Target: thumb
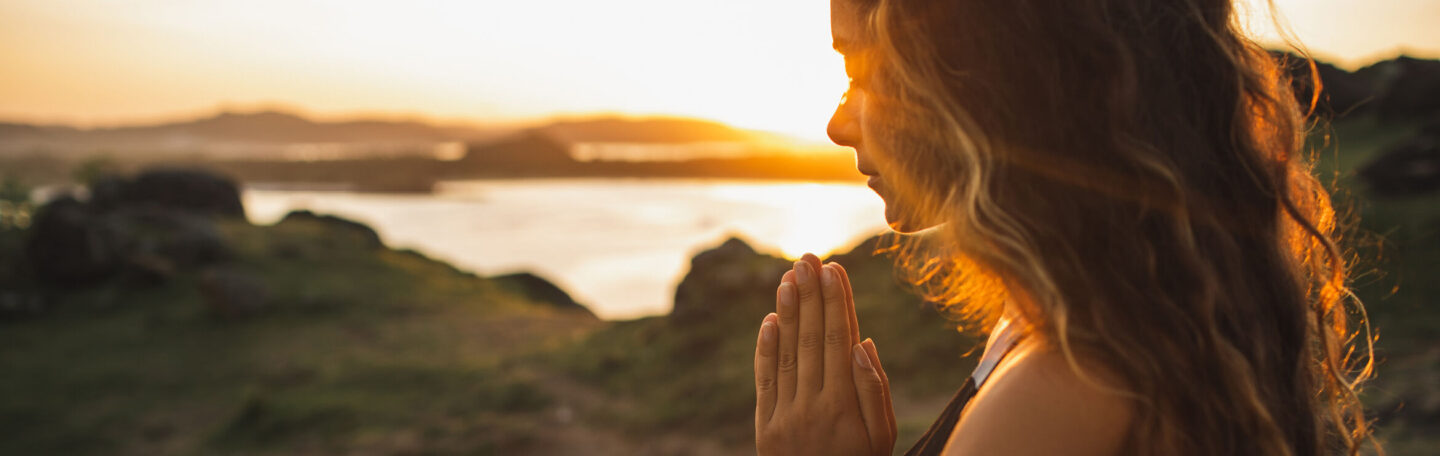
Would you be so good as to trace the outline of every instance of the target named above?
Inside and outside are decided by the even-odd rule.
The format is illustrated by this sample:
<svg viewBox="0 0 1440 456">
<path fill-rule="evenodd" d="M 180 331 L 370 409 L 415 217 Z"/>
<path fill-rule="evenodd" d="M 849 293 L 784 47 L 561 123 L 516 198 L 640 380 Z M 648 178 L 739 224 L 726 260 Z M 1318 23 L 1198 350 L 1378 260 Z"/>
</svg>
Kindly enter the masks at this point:
<svg viewBox="0 0 1440 456">
<path fill-rule="evenodd" d="M 887 417 L 889 413 L 886 409 L 885 386 L 878 372 L 874 367 L 866 350 L 859 343 L 852 346 L 852 373 L 862 417 L 871 443 L 872 454 L 891 454 L 894 440 Z"/>
</svg>

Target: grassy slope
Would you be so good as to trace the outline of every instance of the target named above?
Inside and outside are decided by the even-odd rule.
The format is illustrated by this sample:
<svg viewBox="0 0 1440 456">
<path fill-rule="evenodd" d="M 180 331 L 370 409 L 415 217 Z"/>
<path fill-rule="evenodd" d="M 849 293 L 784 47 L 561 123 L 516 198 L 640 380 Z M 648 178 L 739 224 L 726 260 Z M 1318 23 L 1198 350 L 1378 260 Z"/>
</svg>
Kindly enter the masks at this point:
<svg viewBox="0 0 1440 456">
<path fill-rule="evenodd" d="M 234 266 L 258 275 L 270 286 L 272 309 L 241 320 L 217 320 L 205 312 L 192 273 L 181 273 L 167 287 L 139 290 L 114 286 L 65 295 L 54 313 L 0 327 L 0 423 L 0 454 L 179 454 L 480 453 L 743 454 L 749 452 L 752 400 L 750 361 L 757 322 L 772 305 L 771 283 L 758 283 L 755 291 L 704 302 L 723 309 L 700 323 L 681 323 L 665 316 L 611 324 L 531 301 L 495 282 L 470 276 L 411 253 L 365 250 L 317 225 L 295 224 L 268 228 L 229 223 L 224 230 L 240 256 Z M 1362 223 L 1359 255 L 1373 268 L 1357 282 L 1380 334 L 1381 375 L 1365 396 L 1380 418 L 1392 454 L 1422 454 L 1440 444 L 1433 409 L 1440 406 L 1439 310 L 1435 306 L 1440 254 L 1440 195 L 1402 201 L 1372 200 L 1359 189 L 1352 195 Z M 976 345 L 897 286 L 884 259 L 851 254 L 839 260 L 851 270 L 864 335 L 875 338 L 894 383 L 902 447 L 924 430 L 975 362 L 961 354 Z M 1410 134 L 1414 125 L 1380 127 L 1359 118 L 1333 127 L 1342 153 L 1324 156 L 1321 170 L 1352 170 L 1383 146 Z M 757 257 L 732 267 L 769 267 L 782 260 Z M 1347 171 L 1340 178 L 1342 188 L 1358 188 Z"/>
<path fill-rule="evenodd" d="M 152 454 L 398 452 L 470 453 L 505 449 L 535 437 L 550 398 L 528 380 L 529 373 L 503 364 L 502 359 L 563 344 L 601 323 L 587 313 L 558 310 L 547 304 L 528 302 L 513 291 L 411 253 L 358 248 L 317 225 L 302 223 L 273 228 L 231 223 L 224 228 L 240 256 L 235 266 L 255 273 L 269 285 L 272 308 L 259 316 L 231 321 L 216 320 L 205 311 L 192 273 L 181 273 L 167 286 L 138 291 L 115 285 L 63 296 L 55 313 L 0 327 L 0 363 L 7 373 L 0 377 L 0 454 Z M 287 242 L 304 246 L 298 257 L 278 258 L 271 251 Z"/>
<path fill-rule="evenodd" d="M 560 352 L 551 361 L 574 378 L 603 388 L 606 393 L 634 400 L 635 408 L 596 410 L 595 422 L 617 427 L 637 438 L 661 430 L 703 435 L 739 454 L 753 450 L 753 363 L 754 343 L 760 320 L 774 308 L 773 287 L 778 284 L 779 273 L 756 286 L 757 291 L 736 299 L 728 297 L 704 301 L 705 305 L 724 308 L 702 324 L 684 324 L 666 316 L 621 323 L 598 332 L 586 342 Z M 886 258 L 869 256 L 870 247 L 863 246 L 842 258 L 831 258 L 846 266 L 852 277 L 862 336 L 875 339 L 893 386 L 902 442 L 914 441 L 927 428 L 974 365 L 975 359 L 961 356 L 978 342 L 964 335 L 913 296 L 904 292 L 891 274 L 892 267 Z M 726 265 L 733 268 L 755 268 L 757 264 L 784 262 L 775 258 L 758 257 L 741 264 Z"/>
<path fill-rule="evenodd" d="M 1440 256 L 1440 193 L 1401 199 L 1382 198 L 1368 194 L 1354 171 L 1376 157 L 1386 147 L 1412 135 L 1418 130 L 1418 123 L 1382 125 L 1368 116 L 1337 123 L 1328 131 L 1330 143 L 1319 155 L 1317 173 L 1337 181 L 1339 206 L 1359 218 L 1347 244 L 1355 248 L 1355 292 L 1365 303 L 1378 339 L 1375 344 L 1379 376 L 1366 388 L 1365 401 L 1382 425 L 1379 434 L 1391 454 L 1427 454 L 1440 446 L 1440 344 Z M 1327 132 L 1321 131 L 1312 140 Z"/>
</svg>

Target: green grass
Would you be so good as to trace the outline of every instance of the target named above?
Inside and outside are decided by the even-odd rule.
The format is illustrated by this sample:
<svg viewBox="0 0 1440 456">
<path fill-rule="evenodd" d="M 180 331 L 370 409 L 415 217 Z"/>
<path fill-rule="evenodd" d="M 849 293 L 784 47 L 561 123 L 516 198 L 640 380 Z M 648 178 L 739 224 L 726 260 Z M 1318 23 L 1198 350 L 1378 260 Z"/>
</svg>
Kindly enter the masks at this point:
<svg viewBox="0 0 1440 456">
<path fill-rule="evenodd" d="M 1352 249 L 1354 290 L 1365 305 L 1374 332 L 1378 376 L 1366 386 L 1363 398 L 1370 412 L 1378 418 L 1379 436 L 1391 454 L 1424 454 L 1440 445 L 1440 386 L 1440 303 L 1440 222 L 1440 193 L 1403 198 L 1386 198 L 1370 194 L 1355 171 L 1379 156 L 1386 148 L 1419 132 L 1419 122 L 1382 124 L 1372 117 L 1361 117 L 1336 123 L 1327 131 L 1317 131 L 1310 142 L 1318 147 L 1316 173 L 1335 189 L 1337 208 L 1349 217 L 1349 234 L 1344 244 Z"/>
<path fill-rule="evenodd" d="M 0 430 L 0 454 L 509 454 L 527 452 L 627 451 L 627 445 L 669 439 L 688 444 L 708 443 L 738 454 L 750 452 L 753 399 L 751 360 L 758 322 L 773 306 L 773 281 L 731 294 L 690 297 L 718 310 L 709 318 L 687 323 L 662 316 L 615 323 L 533 301 L 523 293 L 411 252 L 369 248 L 364 237 L 308 221 L 261 227 L 227 221 L 219 226 L 235 256 L 228 267 L 255 276 L 267 287 L 269 306 L 252 316 L 221 319 L 207 310 L 199 291 L 200 271 L 181 271 L 161 287 L 141 288 L 116 281 L 87 290 L 58 293 L 49 313 L 0 324 Z M 1356 247 L 1356 287 L 1378 332 L 1379 375 L 1363 395 L 1392 454 L 1421 454 L 1440 445 L 1440 276 L 1440 194 L 1394 201 L 1369 196 L 1352 173 L 1388 145 L 1415 132 L 1417 124 L 1380 125 L 1365 117 L 1334 124 L 1332 148 L 1320 150 L 1317 172 L 1343 189 L 1338 204 L 1359 218 L 1348 244 Z M 887 259 L 849 254 L 840 260 L 852 274 L 862 335 L 875 339 L 892 380 L 902 448 L 924 431 L 976 361 L 962 355 L 978 341 L 959 332 L 897 284 Z M 25 271 L 0 264 L 0 290 L 33 287 Z M 781 259 L 754 258 L 728 267 L 757 271 L 786 267 Z M 19 252 L 19 232 L 0 230 L 1 259 Z"/>
<path fill-rule="evenodd" d="M 601 387 L 608 394 L 625 399 L 625 407 L 603 408 L 595 419 L 638 437 L 659 432 L 673 432 L 707 436 L 743 453 L 753 445 L 753 353 L 759 322 L 775 305 L 772 285 L 778 285 L 778 274 L 745 295 L 706 298 L 702 304 L 723 309 L 701 323 L 689 324 L 661 317 L 619 323 L 594 333 L 585 342 L 563 349 L 546 361 L 572 378 Z M 979 341 L 959 332 L 917 298 L 904 292 L 893 276 L 889 260 L 862 253 L 840 259 L 851 275 L 862 336 L 875 339 L 896 396 L 896 415 L 902 425 L 901 442 L 917 440 L 972 369 L 976 359 L 961 356 Z M 789 263 L 775 258 L 755 258 L 746 264 L 725 265 L 729 268 L 764 270 L 766 264 L 783 268 Z"/>
<path fill-rule="evenodd" d="M 569 312 L 529 301 L 492 283 L 411 253 L 357 248 L 313 226 L 257 227 L 231 222 L 224 229 L 236 251 L 235 267 L 259 275 L 270 291 L 269 307 L 257 315 L 235 319 L 216 318 L 207 311 L 197 290 L 198 273 L 181 273 L 160 288 L 134 289 L 117 282 L 86 291 L 61 294 L 52 313 L 0 326 L 0 363 L 7 371 L 0 379 L 0 425 L 7 437 L 0 440 L 0 454 L 150 454 L 416 452 L 471 454 L 514 447 L 538 431 L 551 398 L 522 371 L 506 367 L 501 360 L 566 344 L 603 323 L 582 312 Z M 311 251 L 275 256 L 275 245 L 301 242 Z"/>
</svg>

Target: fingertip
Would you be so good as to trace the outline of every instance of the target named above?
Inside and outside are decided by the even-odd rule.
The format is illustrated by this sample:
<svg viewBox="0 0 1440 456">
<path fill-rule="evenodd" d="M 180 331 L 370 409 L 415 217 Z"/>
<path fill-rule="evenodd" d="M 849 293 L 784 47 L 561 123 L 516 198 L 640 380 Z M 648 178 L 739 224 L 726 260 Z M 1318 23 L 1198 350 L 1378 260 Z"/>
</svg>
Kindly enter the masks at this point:
<svg viewBox="0 0 1440 456">
<path fill-rule="evenodd" d="M 838 278 L 837 272 L 833 269 L 829 263 L 821 267 L 821 277 L 822 285 L 832 289 L 837 286 Z"/>
<path fill-rule="evenodd" d="M 770 312 L 762 319 L 762 324 L 767 323 L 775 323 L 778 319 L 778 314 L 774 312 Z"/>
<path fill-rule="evenodd" d="M 782 282 L 788 282 L 792 283 L 795 282 L 795 271 L 792 267 L 792 269 L 788 270 L 783 274 L 782 278 Z"/>
<path fill-rule="evenodd" d="M 822 265 L 820 259 L 814 254 L 808 252 L 801 256 L 801 261 L 808 263 L 814 270 L 818 270 Z"/>
<path fill-rule="evenodd" d="M 797 299 L 796 292 L 796 285 L 792 282 L 783 282 L 779 287 L 777 291 L 779 295 L 780 306 L 779 310 L 787 316 L 793 317 Z"/>
<path fill-rule="evenodd" d="M 767 318 L 761 325 L 760 334 L 761 341 L 766 344 L 766 346 L 772 345 L 776 337 L 775 336 L 775 328 L 776 326 L 774 322 Z"/>
<path fill-rule="evenodd" d="M 852 354 L 855 364 L 862 369 L 869 370 L 871 369 L 868 352 L 866 354 L 866 349 L 861 346 L 861 344 L 855 344 L 852 348 Z"/>
</svg>

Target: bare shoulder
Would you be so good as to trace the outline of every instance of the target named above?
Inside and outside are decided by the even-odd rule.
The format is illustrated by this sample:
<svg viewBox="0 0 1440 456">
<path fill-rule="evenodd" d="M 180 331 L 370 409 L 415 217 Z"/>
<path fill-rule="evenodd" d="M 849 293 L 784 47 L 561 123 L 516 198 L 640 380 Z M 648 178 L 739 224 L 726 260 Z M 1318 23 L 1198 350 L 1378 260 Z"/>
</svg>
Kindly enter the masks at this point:
<svg viewBox="0 0 1440 456">
<path fill-rule="evenodd" d="M 945 447 L 947 455 L 984 455 L 995 454 L 1018 455 L 1114 455 L 1121 451 L 1131 426 L 1134 412 L 1134 401 L 1117 392 L 1123 385 L 1113 371 L 1085 358 L 1076 358 L 1087 376 L 1081 377 L 1059 349 L 1037 341 L 1024 341 L 1005 358 L 966 409 Z"/>
</svg>

